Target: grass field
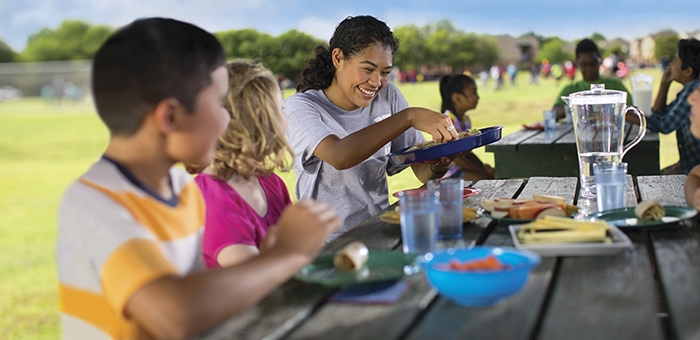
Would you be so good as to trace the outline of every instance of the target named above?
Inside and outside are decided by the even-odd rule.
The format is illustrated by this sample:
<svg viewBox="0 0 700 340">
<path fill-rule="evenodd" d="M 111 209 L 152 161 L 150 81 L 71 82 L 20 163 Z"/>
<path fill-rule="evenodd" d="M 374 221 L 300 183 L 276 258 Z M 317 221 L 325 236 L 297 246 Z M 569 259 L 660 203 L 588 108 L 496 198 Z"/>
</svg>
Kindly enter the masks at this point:
<svg viewBox="0 0 700 340">
<path fill-rule="evenodd" d="M 89 102 L 74 105 L 66 104 L 58 107 L 33 98 L 12 102 L 0 102 L 0 205 L 0 295 L 0 339 L 57 339 L 60 333 L 55 262 L 56 211 L 62 194 L 66 187 L 92 163 L 97 160 L 107 144 L 108 135 Z M 529 86 L 523 72 L 519 86 L 495 92 L 490 90 L 480 89 L 481 100 L 478 108 L 471 113 L 473 124 L 477 127 L 504 125 L 504 136 L 518 129 L 522 123 L 529 123 L 541 119 L 541 111 L 550 107 L 563 82 L 558 84 L 551 80 L 541 81 L 539 86 Z M 399 85 L 411 105 L 439 109 L 438 87 L 436 82 Z M 675 137 L 669 134 L 661 139 L 661 166 L 670 165 L 678 160 Z M 389 181 L 391 191 L 419 186 L 410 171 L 392 177 Z M 493 164 L 493 157 L 482 148 L 475 151 L 486 162 Z M 294 174 L 281 174 L 293 193 Z M 675 85 L 671 90 L 672 96 L 681 88 Z M 654 76 L 659 80 L 661 72 L 653 71 Z"/>
</svg>

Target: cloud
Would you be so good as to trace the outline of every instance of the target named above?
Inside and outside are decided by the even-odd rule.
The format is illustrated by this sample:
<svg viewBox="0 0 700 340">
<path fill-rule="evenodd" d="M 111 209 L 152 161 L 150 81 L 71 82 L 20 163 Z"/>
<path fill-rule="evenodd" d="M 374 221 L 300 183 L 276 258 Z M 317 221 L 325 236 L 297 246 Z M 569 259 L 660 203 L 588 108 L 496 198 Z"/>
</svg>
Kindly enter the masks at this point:
<svg viewBox="0 0 700 340">
<path fill-rule="evenodd" d="M 309 34 L 317 38 L 322 39 L 328 42 L 332 36 L 335 29 L 338 23 L 328 20 L 315 17 L 308 17 L 299 21 L 297 28 L 298 30 Z"/>
</svg>

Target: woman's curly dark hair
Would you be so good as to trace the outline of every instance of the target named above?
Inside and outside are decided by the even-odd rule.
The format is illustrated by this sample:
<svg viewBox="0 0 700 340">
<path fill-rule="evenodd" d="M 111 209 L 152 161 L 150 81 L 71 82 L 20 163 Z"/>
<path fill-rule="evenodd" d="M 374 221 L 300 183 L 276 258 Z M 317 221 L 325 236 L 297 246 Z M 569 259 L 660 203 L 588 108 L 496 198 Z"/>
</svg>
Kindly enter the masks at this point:
<svg viewBox="0 0 700 340">
<path fill-rule="evenodd" d="M 297 86 L 297 92 L 303 92 L 310 89 L 326 89 L 331 85 L 335 72 L 335 68 L 331 59 L 331 52 L 338 47 L 343 53 L 345 60 L 361 53 L 369 46 L 375 44 L 390 48 L 393 54 L 398 50 L 399 43 L 388 26 L 383 22 L 371 16 L 347 17 L 337 26 L 328 46 L 320 45 L 315 48 L 315 57 L 306 61 Z"/>
</svg>

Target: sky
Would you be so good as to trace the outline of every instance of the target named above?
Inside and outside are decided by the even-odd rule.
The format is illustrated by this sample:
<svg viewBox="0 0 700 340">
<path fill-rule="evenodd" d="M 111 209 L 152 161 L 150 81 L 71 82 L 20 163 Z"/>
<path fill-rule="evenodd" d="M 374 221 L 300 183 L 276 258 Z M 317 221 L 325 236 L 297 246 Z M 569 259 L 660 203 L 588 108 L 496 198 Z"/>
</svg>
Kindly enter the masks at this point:
<svg viewBox="0 0 700 340">
<path fill-rule="evenodd" d="M 408 24 L 425 25 L 447 18 L 459 29 L 480 34 L 509 34 L 515 37 L 531 31 L 544 36 L 557 36 L 569 41 L 580 39 L 597 32 L 609 39 L 618 37 L 629 40 L 667 29 L 684 32 L 700 29 L 700 1 L 688 0 L 464 0 L 355 0 L 339 2 L 326 0 L 71 0 L 0 0 L 0 37 L 19 53 L 26 47 L 27 38 L 43 28 L 56 29 L 64 20 L 77 19 L 94 24 L 104 24 L 117 28 L 139 18 L 157 16 L 174 18 L 192 23 L 212 32 L 250 28 L 276 36 L 291 29 L 296 29 L 327 41 L 340 21 L 349 15 L 372 15 L 384 21 L 392 28 Z"/>
</svg>

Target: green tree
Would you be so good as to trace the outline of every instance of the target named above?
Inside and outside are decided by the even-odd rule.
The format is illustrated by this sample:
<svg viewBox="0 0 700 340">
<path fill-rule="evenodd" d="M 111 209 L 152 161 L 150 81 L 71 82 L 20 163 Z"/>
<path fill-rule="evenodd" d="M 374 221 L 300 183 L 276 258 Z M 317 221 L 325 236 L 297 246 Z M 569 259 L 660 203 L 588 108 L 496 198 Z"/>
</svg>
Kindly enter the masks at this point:
<svg viewBox="0 0 700 340">
<path fill-rule="evenodd" d="M 535 58 L 538 63 L 545 59 L 547 59 L 551 63 L 561 63 L 567 60 L 574 60 L 575 57 L 573 53 L 564 51 L 564 42 L 558 38 L 554 38 L 549 41 L 543 45 L 540 51 Z"/>
<path fill-rule="evenodd" d="M 475 52 L 476 57 L 474 61 L 475 64 L 480 65 L 487 67 L 499 59 L 499 51 L 497 43 L 496 38 L 483 35 L 478 37 L 476 41 Z"/>
<path fill-rule="evenodd" d="M 655 41 L 654 59 L 659 60 L 665 55 L 671 57 L 675 56 L 677 49 L 678 42 L 680 39 L 678 33 L 674 33 L 658 37 Z"/>
<path fill-rule="evenodd" d="M 55 30 L 45 28 L 34 34 L 29 37 L 27 47 L 20 55 L 20 59 L 24 61 L 38 61 L 71 60 L 91 59 L 96 51 L 113 30 L 107 26 L 92 26 L 88 23 L 76 20 L 66 20 Z"/>
<path fill-rule="evenodd" d="M 303 66 L 308 59 L 314 57 L 314 48 L 318 45 L 323 43 L 323 41 L 316 39 L 305 33 L 292 29 L 275 38 L 272 42 L 269 52 L 265 54 L 264 61 L 265 65 L 275 73 L 282 75 L 286 78 L 296 81 L 301 73 Z"/>
<path fill-rule="evenodd" d="M 286 32 L 277 37 L 273 37 L 269 34 L 261 33 L 253 29 L 241 29 L 214 33 L 216 37 L 220 40 L 229 58 L 243 58 L 255 60 L 261 62 L 274 73 L 296 81 L 306 60 L 312 57 L 315 46 L 323 42 L 307 34 L 293 29 Z"/>
<path fill-rule="evenodd" d="M 233 30 L 215 33 L 215 35 L 220 41 L 224 47 L 226 53 L 229 58 L 244 58 L 260 60 L 264 58 L 266 54 L 270 49 L 273 43 L 274 38 L 270 34 L 261 33 L 253 29 L 244 29 L 240 30 Z"/>
<path fill-rule="evenodd" d="M 394 57 L 394 65 L 401 69 L 416 69 L 422 64 L 426 63 L 426 58 L 424 46 L 426 39 L 426 33 L 420 28 L 413 24 L 400 26 L 394 30 L 394 34 L 400 42 L 400 46 Z"/>
<path fill-rule="evenodd" d="M 626 60 L 629 56 L 629 54 L 625 52 L 625 48 L 624 50 L 622 43 L 618 43 L 610 46 L 605 47 L 605 52 L 604 56 L 608 56 L 612 54 L 617 54 L 622 60 Z"/>
<path fill-rule="evenodd" d="M 13 50 L 4 40 L 0 39 L 0 62 L 14 62 L 16 58 L 16 54 Z"/>
<path fill-rule="evenodd" d="M 601 33 L 595 32 L 590 36 L 590 39 L 594 41 L 596 44 L 600 44 L 601 42 L 605 42 L 606 40 L 605 35 L 604 37 Z"/>
<path fill-rule="evenodd" d="M 537 34 L 533 31 L 531 31 L 521 35 L 520 37 L 531 37 L 537 39 L 539 43 L 539 46 L 543 46 L 548 42 L 549 42 L 554 39 L 559 39 L 556 37 L 547 37 L 540 35 Z"/>
</svg>

